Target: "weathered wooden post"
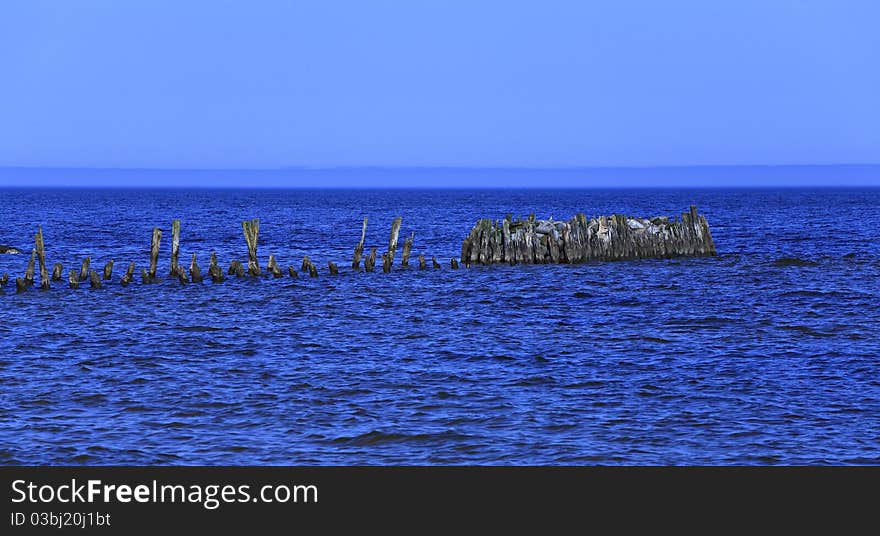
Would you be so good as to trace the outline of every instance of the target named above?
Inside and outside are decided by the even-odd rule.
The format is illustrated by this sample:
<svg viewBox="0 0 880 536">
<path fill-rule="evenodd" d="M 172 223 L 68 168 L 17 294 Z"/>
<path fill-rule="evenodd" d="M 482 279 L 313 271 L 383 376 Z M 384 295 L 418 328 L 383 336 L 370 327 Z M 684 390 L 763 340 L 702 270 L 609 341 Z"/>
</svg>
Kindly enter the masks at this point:
<svg viewBox="0 0 880 536">
<path fill-rule="evenodd" d="M 389 241 L 389 246 L 386 254 L 387 256 L 388 271 L 390 271 L 394 258 L 397 249 L 399 233 L 402 221 L 402 217 L 398 217 L 393 221 Z M 384 256 L 383 258 L 383 270 L 384 268 Z"/>
<path fill-rule="evenodd" d="M 89 276 L 90 264 L 90 257 L 86 256 L 84 259 L 79 273 L 80 281 L 83 282 L 87 280 Z"/>
<path fill-rule="evenodd" d="M 188 282 L 188 278 L 185 270 L 182 266 L 178 265 L 173 275 L 177 277 L 181 285 L 186 285 Z"/>
<path fill-rule="evenodd" d="M 401 265 L 405 267 L 409 266 L 409 258 L 413 244 L 414 238 L 414 232 L 412 232 L 410 237 L 406 238 L 404 242 L 402 253 Z"/>
<path fill-rule="evenodd" d="M 35 237 L 35 249 L 37 257 L 39 261 L 40 271 L 41 289 L 46 290 L 50 288 L 49 275 L 48 267 L 46 261 L 44 243 L 42 229 L 38 225 L 38 232 Z"/>
<path fill-rule="evenodd" d="M 377 248 L 372 247 L 369 255 L 365 258 L 364 263 L 366 272 L 373 272 L 375 264 L 376 258 Z"/>
<path fill-rule="evenodd" d="M 159 228 L 154 228 L 152 235 L 151 242 L 150 259 L 148 275 L 149 275 L 149 282 L 155 282 L 157 275 L 157 270 L 158 258 L 162 232 Z"/>
<path fill-rule="evenodd" d="M 318 276 L 318 272 L 316 266 L 312 263 L 310 261 L 308 268 L 310 277 L 314 278 Z"/>
<path fill-rule="evenodd" d="M 352 266 L 353 270 L 359 270 L 359 266 L 361 257 L 362 257 L 368 218 L 364 217 L 362 229 L 361 239 L 356 246 L 353 257 Z"/>
<path fill-rule="evenodd" d="M 257 248 L 259 228 L 259 219 L 252 219 L 251 221 L 242 221 L 242 228 L 247 243 L 248 251 L 248 273 L 253 276 L 257 276 L 261 275 L 261 271 L 257 257 Z"/>
<path fill-rule="evenodd" d="M 193 253 L 191 262 L 189 270 L 191 278 L 193 283 L 202 283 L 203 277 L 200 268 L 197 263 L 196 259 L 196 255 L 197 254 Z"/>
<path fill-rule="evenodd" d="M 4 273 L 0 278 L 0 287 L 4 287 L 8 283 L 9 277 L 8 273 Z"/>
<path fill-rule="evenodd" d="M 270 255 L 269 260 L 267 266 L 267 271 L 271 273 L 273 277 L 278 278 L 283 277 L 283 273 L 279 267 L 275 258 L 274 255 Z"/>
<path fill-rule="evenodd" d="M 122 278 L 120 282 L 121 282 L 122 286 L 127 286 L 132 280 L 134 275 L 135 267 L 135 262 L 130 262 L 128 268 Z"/>
<path fill-rule="evenodd" d="M 436 256 L 432 256 L 432 265 L 434 269 L 436 269 L 441 268 L 441 267 L 440 263 L 436 260 Z"/>
<path fill-rule="evenodd" d="M 419 254 L 421 255 L 418 255 L 419 269 L 423 271 L 426 267 L 426 262 L 425 257 L 423 254 Z"/>
<path fill-rule="evenodd" d="M 32 252 L 23 280 L 28 286 L 32 286 L 34 281 L 35 264 L 36 254 L 36 248 Z"/>
<path fill-rule="evenodd" d="M 456 258 L 452 258 L 451 261 L 451 268 L 453 269 L 457 269 L 459 268 L 459 264 Z"/>
<path fill-rule="evenodd" d="M 61 263 L 55 263 L 53 267 L 52 275 L 51 277 L 52 281 L 61 281 L 62 277 L 63 267 Z"/>
<path fill-rule="evenodd" d="M 304 272 L 308 271 L 308 268 L 311 263 L 311 262 L 308 256 L 304 256 L 301 266 L 301 270 L 300 271 Z"/>
<path fill-rule="evenodd" d="M 28 283 L 25 278 L 16 278 L 16 292 L 17 294 L 25 292 L 32 283 Z"/>
<path fill-rule="evenodd" d="M 389 253 L 383 253 L 381 257 L 382 259 L 382 263 L 383 273 L 389 273 L 391 270 L 391 262 L 392 262 L 390 258 Z"/>
<path fill-rule="evenodd" d="M 297 278 L 298 276 L 297 272 L 293 266 L 289 266 L 288 271 L 291 278 Z"/>
<path fill-rule="evenodd" d="M 331 262 L 328 262 L 329 273 L 332 275 L 337 275 L 338 273 L 338 268 L 336 264 L 334 262 L 330 261 Z"/>
<path fill-rule="evenodd" d="M 244 277 L 245 275 L 245 271 L 242 262 L 237 260 L 232 261 L 228 270 L 228 275 L 234 275 L 239 278 Z"/>
<path fill-rule="evenodd" d="M 69 288 L 74 289 L 79 288 L 79 284 L 80 280 L 79 274 L 76 269 L 71 269 L 68 274 Z"/>
<path fill-rule="evenodd" d="M 90 270 L 89 274 L 90 284 L 90 288 L 94 289 L 98 289 L 102 288 L 101 280 L 98 274 L 95 270 Z"/>
<path fill-rule="evenodd" d="M 170 270 L 170 275 L 176 275 L 178 265 L 180 236 L 180 220 L 175 218 L 172 222 L 172 242 L 171 247 Z"/>
<path fill-rule="evenodd" d="M 103 280 L 112 280 L 112 273 L 114 262 L 111 258 L 105 265 L 103 271 Z"/>
<path fill-rule="evenodd" d="M 213 283 L 223 282 L 225 279 L 223 272 L 218 263 L 217 258 L 216 252 L 213 250 L 210 258 L 209 273 L 211 277 Z"/>
</svg>

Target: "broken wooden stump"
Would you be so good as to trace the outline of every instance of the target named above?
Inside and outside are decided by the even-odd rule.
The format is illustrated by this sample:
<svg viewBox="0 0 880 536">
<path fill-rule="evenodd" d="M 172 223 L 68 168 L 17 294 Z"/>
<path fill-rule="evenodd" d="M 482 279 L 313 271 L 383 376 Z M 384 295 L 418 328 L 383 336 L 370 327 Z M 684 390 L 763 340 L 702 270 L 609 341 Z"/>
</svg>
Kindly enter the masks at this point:
<svg viewBox="0 0 880 536">
<path fill-rule="evenodd" d="M 434 269 L 438 269 L 442 267 L 441 266 L 440 263 L 436 260 L 436 256 L 432 256 L 432 265 Z"/>
<path fill-rule="evenodd" d="M 61 281 L 62 277 L 63 267 L 61 263 L 54 263 L 51 279 L 53 281 Z"/>
<path fill-rule="evenodd" d="M 426 269 L 426 262 L 425 257 L 423 254 L 419 254 L 421 255 L 418 255 L 419 270 L 423 270 Z"/>
<path fill-rule="evenodd" d="M 142 283 L 146 284 L 154 282 L 153 278 L 151 278 L 147 270 L 143 268 L 141 270 Z"/>
<path fill-rule="evenodd" d="M 298 276 L 297 272 L 293 266 L 289 266 L 288 271 L 289 274 L 291 278 L 297 278 Z"/>
<path fill-rule="evenodd" d="M 398 244 L 399 233 L 402 221 L 402 217 L 398 217 L 393 221 L 389 241 L 389 246 L 386 254 L 387 258 L 388 272 L 391 269 Z M 383 271 L 385 264 L 385 256 L 383 256 Z"/>
<path fill-rule="evenodd" d="M 45 249 L 42 230 L 39 226 L 38 231 L 35 237 L 35 250 L 39 263 L 40 273 L 41 289 L 46 290 L 50 289 L 49 274 L 48 267 L 46 261 Z"/>
<path fill-rule="evenodd" d="M 210 258 L 209 264 L 209 268 L 208 272 L 211 277 L 213 283 L 223 282 L 225 279 L 223 272 L 218 263 L 217 258 L 216 252 L 212 251 Z"/>
<path fill-rule="evenodd" d="M 248 274 L 255 276 L 261 275 L 261 271 L 257 257 L 257 249 L 259 229 L 259 219 L 252 219 L 251 221 L 242 221 L 242 228 L 247 243 L 248 251 Z"/>
<path fill-rule="evenodd" d="M 301 267 L 300 271 L 304 272 L 308 271 L 308 268 L 311 263 L 311 262 L 308 256 L 304 256 L 301 266 Z"/>
<path fill-rule="evenodd" d="M 283 277 L 283 273 L 277 263 L 275 259 L 274 255 L 270 255 L 267 266 L 267 271 L 273 275 L 273 277 L 278 278 Z"/>
<path fill-rule="evenodd" d="M 514 264 L 577 263 L 595 260 L 617 260 L 647 258 L 666 258 L 686 256 L 714 256 L 716 252 L 706 217 L 698 214 L 695 206 L 691 206 L 689 212 L 682 214 L 680 221 L 666 217 L 638 218 L 620 215 L 594 217 L 589 219 L 581 212 L 566 222 L 550 220 L 537 220 L 532 213 L 527 219 L 514 220 L 507 218 L 501 222 L 484 219 L 478 221 L 462 244 L 461 261 L 466 265 L 506 263 Z"/>
<path fill-rule="evenodd" d="M 305 256 L 303 262 L 301 269 L 302 272 L 308 271 L 310 277 L 317 277 L 318 275 L 317 269 L 308 256 Z"/>
<path fill-rule="evenodd" d="M 366 272 L 373 272 L 375 264 L 376 258 L 377 248 L 372 247 L 369 255 L 365 258 L 364 263 Z"/>
<path fill-rule="evenodd" d="M 74 289 L 79 288 L 80 279 L 79 274 L 76 269 L 70 269 L 68 276 L 69 288 Z"/>
<path fill-rule="evenodd" d="M 177 278 L 181 285 L 186 285 L 189 281 L 185 270 L 182 266 L 178 265 L 175 270 L 173 276 L 177 277 Z"/>
<path fill-rule="evenodd" d="M 338 273 L 338 268 L 336 264 L 334 262 L 330 261 L 331 262 L 328 262 L 329 273 L 332 275 L 337 275 Z"/>
<path fill-rule="evenodd" d="M 352 265 L 353 270 L 359 270 L 360 260 L 362 256 L 368 219 L 367 217 L 364 217 L 361 238 L 356 247 L 354 251 Z"/>
<path fill-rule="evenodd" d="M 150 282 L 156 281 L 157 276 L 157 272 L 158 258 L 162 232 L 159 228 L 154 228 L 151 239 L 150 260 L 148 273 Z"/>
<path fill-rule="evenodd" d="M 189 269 L 191 278 L 193 283 L 202 283 L 203 277 L 199 266 L 198 266 L 195 253 L 193 253 L 191 263 Z"/>
<path fill-rule="evenodd" d="M 381 257 L 382 259 L 382 264 L 383 272 L 388 274 L 391 270 L 391 258 L 388 253 L 383 253 Z"/>
<path fill-rule="evenodd" d="M 122 286 L 127 286 L 132 280 L 134 275 L 135 267 L 135 262 L 130 262 L 128 267 L 120 282 Z"/>
<path fill-rule="evenodd" d="M 318 272 L 316 266 L 312 263 L 310 263 L 308 267 L 310 277 L 314 278 L 318 276 Z"/>
<path fill-rule="evenodd" d="M 410 237 L 406 238 L 404 242 L 402 253 L 401 264 L 404 267 L 408 267 L 409 263 L 409 259 L 411 252 L 413 244 L 414 238 L 414 232 L 412 232 Z"/>
<path fill-rule="evenodd" d="M 232 261 L 228 270 L 228 275 L 234 275 L 239 278 L 245 277 L 245 270 L 243 265 L 241 261 L 235 260 Z"/>
<path fill-rule="evenodd" d="M 114 262 L 111 258 L 105 265 L 103 271 L 103 280 L 112 280 L 112 273 Z"/>
<path fill-rule="evenodd" d="M 30 259 L 25 272 L 23 280 L 28 286 L 32 286 L 34 281 L 35 264 L 36 254 L 36 248 L 32 252 Z"/>
<path fill-rule="evenodd" d="M 90 288 L 94 289 L 98 289 L 102 288 L 101 280 L 98 274 L 95 270 L 90 270 L 89 272 Z"/>
<path fill-rule="evenodd" d="M 86 256 L 83 261 L 81 268 L 79 272 L 80 281 L 83 282 L 87 280 L 89 276 L 90 262 L 90 257 Z"/>
<path fill-rule="evenodd" d="M 4 273 L 0 278 L 0 287 L 4 287 L 8 283 L 9 277 L 8 273 Z"/>
<path fill-rule="evenodd" d="M 452 269 L 457 269 L 459 268 L 459 264 L 456 258 L 452 258 L 450 263 Z"/>
<path fill-rule="evenodd" d="M 172 241 L 171 246 L 170 269 L 170 275 L 174 276 L 177 272 L 179 254 L 180 232 L 180 220 L 175 218 L 172 222 Z"/>
<path fill-rule="evenodd" d="M 28 287 L 32 285 L 32 283 L 30 283 L 24 278 L 16 278 L 16 294 L 21 293 L 26 291 Z"/>
</svg>

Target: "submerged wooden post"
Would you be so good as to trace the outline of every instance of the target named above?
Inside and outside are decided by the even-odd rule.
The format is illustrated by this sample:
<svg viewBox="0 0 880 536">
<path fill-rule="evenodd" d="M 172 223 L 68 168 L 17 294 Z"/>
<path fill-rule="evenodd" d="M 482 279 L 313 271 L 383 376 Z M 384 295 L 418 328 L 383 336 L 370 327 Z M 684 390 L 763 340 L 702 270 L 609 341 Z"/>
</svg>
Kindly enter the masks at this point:
<svg viewBox="0 0 880 536">
<path fill-rule="evenodd" d="M 377 248 L 372 247 L 369 255 L 365 259 L 364 263 L 366 272 L 373 272 L 375 264 L 376 258 Z"/>
<path fill-rule="evenodd" d="M 452 258 L 451 261 L 451 268 L 453 269 L 457 269 L 459 268 L 459 264 L 456 258 Z"/>
<path fill-rule="evenodd" d="M 203 277 L 200 268 L 197 263 L 196 259 L 196 255 L 197 254 L 193 253 L 191 262 L 189 270 L 191 278 L 193 283 L 200 283 L 203 281 Z"/>
<path fill-rule="evenodd" d="M 171 248 L 170 269 L 170 273 L 173 277 L 177 271 L 179 255 L 180 231 L 180 220 L 175 218 L 172 222 L 172 241 Z"/>
<path fill-rule="evenodd" d="M 83 282 L 87 280 L 89 276 L 90 262 L 90 257 L 86 256 L 83 261 L 82 266 L 79 272 L 80 281 Z"/>
<path fill-rule="evenodd" d="M 53 267 L 52 275 L 51 277 L 52 281 L 61 281 L 62 277 L 63 267 L 61 263 L 55 263 Z"/>
<path fill-rule="evenodd" d="M 103 271 L 103 280 L 112 280 L 112 273 L 114 262 L 111 258 L 105 265 Z"/>
<path fill-rule="evenodd" d="M 308 256 L 304 256 L 301 266 L 301 270 L 299 270 L 304 272 L 309 270 L 308 269 L 308 268 L 311 263 L 311 262 Z"/>
<path fill-rule="evenodd" d="M 90 270 L 89 274 L 90 286 L 93 289 L 98 289 L 102 288 L 101 280 L 98 274 L 95 270 Z"/>
<path fill-rule="evenodd" d="M 16 294 L 20 293 L 25 292 L 30 285 L 25 278 L 16 278 Z"/>
<path fill-rule="evenodd" d="M 391 262 L 392 262 L 388 253 L 383 253 L 381 257 L 382 259 L 382 264 L 383 272 L 388 274 L 391 270 Z"/>
<path fill-rule="evenodd" d="M 366 230 L 368 221 L 368 217 L 364 217 L 362 229 L 361 239 L 356 246 L 353 257 L 352 266 L 353 269 L 358 270 L 359 268 L 360 260 L 362 256 Z"/>
<path fill-rule="evenodd" d="M 41 289 L 46 290 L 50 288 L 48 267 L 46 263 L 46 259 L 42 229 L 38 226 L 38 232 L 35 237 L 35 249 L 37 257 L 39 261 L 41 286 Z"/>
<path fill-rule="evenodd" d="M 289 266 L 288 271 L 289 275 L 293 278 L 297 278 L 298 276 L 297 272 L 293 266 Z"/>
<path fill-rule="evenodd" d="M 425 257 L 422 253 L 418 256 L 419 268 L 420 270 L 424 270 L 426 267 L 426 262 Z"/>
<path fill-rule="evenodd" d="M 278 278 L 283 277 L 283 273 L 279 267 L 275 258 L 274 255 L 270 255 L 269 260 L 267 266 L 267 271 L 271 273 L 273 277 Z"/>
<path fill-rule="evenodd" d="M 386 253 L 387 257 L 388 271 L 390 271 L 394 258 L 397 249 L 399 233 L 402 221 L 402 217 L 398 217 L 393 221 L 390 235 L 388 251 Z M 383 270 L 384 268 L 384 261 L 383 263 Z"/>
<path fill-rule="evenodd" d="M 218 263 L 216 253 L 215 251 L 212 251 L 210 259 L 209 274 L 212 278 L 212 282 L 216 283 L 223 282 L 225 279 L 223 272 Z"/>
<path fill-rule="evenodd" d="M 148 275 L 151 282 L 155 280 L 156 278 L 159 250 L 161 240 L 162 232 L 159 228 L 154 228 L 152 235 L 151 242 L 150 259 Z"/>
<path fill-rule="evenodd" d="M 32 286 L 34 281 L 35 262 L 36 256 L 36 248 L 32 252 L 23 280 L 28 286 Z"/>
<path fill-rule="evenodd" d="M 434 269 L 436 269 L 441 268 L 441 267 L 440 263 L 436 260 L 436 256 L 432 256 L 432 265 Z"/>
<path fill-rule="evenodd" d="M 257 248 L 259 228 L 259 219 L 252 219 L 251 221 L 242 221 L 242 228 L 247 243 L 248 251 L 248 273 L 253 276 L 257 276 L 261 275 L 261 271 L 257 257 Z"/>
<path fill-rule="evenodd" d="M 310 262 L 308 268 L 310 277 L 314 278 L 319 276 L 318 275 L 317 269 L 314 264 Z"/>
<path fill-rule="evenodd" d="M 239 278 L 244 277 L 245 275 L 245 271 L 242 262 L 237 260 L 232 261 L 228 270 L 228 275 L 234 275 Z"/>
<path fill-rule="evenodd" d="M 127 286 L 132 280 L 134 275 L 135 267 L 135 262 L 130 262 L 128 268 L 122 278 L 120 282 L 123 286 Z"/>
<path fill-rule="evenodd" d="M 402 253 L 401 265 L 405 267 L 409 266 L 409 258 L 413 244 L 414 238 L 414 232 L 412 232 L 410 237 L 406 238 L 404 242 Z"/>
<path fill-rule="evenodd" d="M 338 268 L 336 264 L 334 262 L 330 261 L 331 262 L 328 262 L 329 273 L 332 275 L 337 275 L 338 273 Z"/>
<path fill-rule="evenodd" d="M 8 283 L 9 277 L 8 273 L 4 273 L 0 278 L 0 287 L 4 287 Z"/>
<path fill-rule="evenodd" d="M 186 285 L 188 282 L 187 274 L 183 266 L 177 265 L 174 275 L 177 277 L 181 285 Z"/>
<path fill-rule="evenodd" d="M 80 281 L 79 274 L 76 269 L 71 269 L 68 274 L 69 288 L 74 289 L 79 288 L 79 283 Z"/>
</svg>

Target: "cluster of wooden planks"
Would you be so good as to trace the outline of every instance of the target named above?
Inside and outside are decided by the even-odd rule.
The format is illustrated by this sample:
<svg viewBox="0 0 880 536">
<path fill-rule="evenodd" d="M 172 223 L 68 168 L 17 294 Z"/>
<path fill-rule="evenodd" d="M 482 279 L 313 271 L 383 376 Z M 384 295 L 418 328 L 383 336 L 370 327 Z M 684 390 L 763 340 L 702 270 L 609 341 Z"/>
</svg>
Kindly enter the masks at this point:
<svg viewBox="0 0 880 536">
<path fill-rule="evenodd" d="M 260 265 L 257 253 L 259 234 L 259 219 L 253 219 L 242 222 L 242 229 L 247 248 L 247 266 L 239 260 L 233 260 L 226 272 L 219 265 L 216 252 L 212 250 L 207 274 L 215 284 L 226 280 L 227 275 L 239 278 L 269 276 L 279 278 L 285 275 L 274 255 L 269 255 L 265 270 Z M 49 290 L 52 281 L 61 281 L 63 276 L 63 265 L 55 262 L 50 275 L 47 263 L 42 228 L 38 227 L 35 237 L 35 245 L 23 277 L 16 278 L 16 293 L 24 292 L 35 284 L 35 264 L 39 263 L 40 288 Z M 204 277 L 197 261 L 197 255 L 193 253 L 188 268 L 179 263 L 181 222 L 175 218 L 171 227 L 172 232 L 169 277 L 176 279 L 182 284 L 201 283 Z M 101 289 L 103 282 L 112 280 L 114 261 L 110 260 L 105 264 L 101 274 L 90 268 L 91 258 L 86 256 L 79 270 L 71 268 L 68 273 L 68 288 L 79 288 L 80 283 L 88 282 L 90 288 Z M 142 284 L 149 284 L 161 281 L 158 265 L 163 231 L 155 227 L 152 232 L 148 265 L 140 271 Z M 377 247 L 372 247 L 368 256 L 363 256 L 368 218 L 364 217 L 360 241 L 355 248 L 352 263 L 352 271 L 361 271 L 360 262 L 363 257 L 363 271 L 373 272 L 377 257 Z M 402 219 L 398 217 L 393 220 L 387 251 L 381 254 L 383 273 L 391 272 L 397 252 Z M 402 268 L 408 268 L 415 235 L 411 233 L 404 240 L 401 263 Z M 312 277 L 318 277 L 318 267 L 306 255 L 302 262 L 300 271 Z M 121 286 L 127 286 L 133 281 L 136 268 L 136 262 L 130 262 L 120 281 Z M 339 275 L 339 269 L 336 263 L 329 261 L 326 268 L 330 275 Z M 298 277 L 299 272 L 293 266 L 289 266 L 287 272 L 290 277 Z M 427 269 L 424 255 L 420 254 L 418 269 Z M 0 289 L 9 281 L 9 274 L 3 274 L 0 278 Z M 442 267 L 436 258 L 432 256 L 432 267 L 436 269 Z M 458 268 L 457 259 L 452 259 L 449 266 Z"/>
<path fill-rule="evenodd" d="M 589 219 L 581 213 L 567 221 L 536 220 L 533 214 L 526 219 L 513 220 L 510 216 L 499 222 L 487 219 L 480 219 L 462 244 L 461 259 L 465 265 L 508 263 L 513 264 L 579 263 L 594 260 L 620 260 L 644 258 L 666 258 L 686 256 L 715 256 L 716 252 L 706 217 L 698 214 L 696 206 L 691 205 L 689 212 L 683 214 L 679 220 L 662 217 L 646 219 L 618 215 L 597 217 Z"/>
</svg>

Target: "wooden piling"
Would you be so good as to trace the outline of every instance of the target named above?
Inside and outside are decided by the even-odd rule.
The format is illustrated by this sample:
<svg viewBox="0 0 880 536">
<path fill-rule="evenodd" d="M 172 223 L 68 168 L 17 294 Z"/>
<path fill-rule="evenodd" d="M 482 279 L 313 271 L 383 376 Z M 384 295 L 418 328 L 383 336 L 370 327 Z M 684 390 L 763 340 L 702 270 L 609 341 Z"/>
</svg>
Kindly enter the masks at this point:
<svg viewBox="0 0 880 536">
<path fill-rule="evenodd" d="M 388 251 L 386 253 L 387 257 L 388 271 L 391 269 L 398 244 L 399 233 L 402 221 L 402 217 L 398 217 L 393 221 L 389 241 Z M 383 270 L 384 268 L 384 260 L 383 262 Z"/>
<path fill-rule="evenodd" d="M 252 219 L 251 221 L 242 221 L 242 228 L 247 243 L 248 251 L 248 273 L 253 276 L 257 276 L 261 275 L 261 271 L 257 257 L 257 249 L 259 229 L 259 219 Z"/>
<path fill-rule="evenodd" d="M 24 278 L 16 278 L 16 292 L 17 294 L 25 292 L 32 283 L 28 283 L 28 281 Z"/>
<path fill-rule="evenodd" d="M 301 266 L 301 267 L 300 271 L 304 272 L 308 271 L 308 268 L 311 263 L 311 262 L 308 256 L 304 256 Z"/>
<path fill-rule="evenodd" d="M 310 277 L 314 278 L 318 276 L 318 272 L 316 266 L 312 263 L 310 261 L 308 268 Z"/>
<path fill-rule="evenodd" d="M 186 285 L 189 281 L 185 270 L 183 266 L 177 265 L 174 276 L 176 276 L 181 285 Z"/>
<path fill-rule="evenodd" d="M 130 262 L 128 267 L 120 282 L 122 286 L 127 286 L 132 280 L 134 275 L 135 267 L 135 262 Z"/>
<path fill-rule="evenodd" d="M 193 283 L 202 283 L 203 279 L 203 276 L 197 262 L 195 253 L 193 253 L 191 263 L 189 269 L 191 278 Z"/>
<path fill-rule="evenodd" d="M 90 270 L 89 272 L 90 288 L 94 289 L 98 289 L 102 288 L 100 277 L 95 270 Z"/>
<path fill-rule="evenodd" d="M 32 252 L 29 262 L 27 266 L 23 280 L 28 286 L 32 286 L 34 282 L 35 263 L 36 257 L 36 248 Z"/>
<path fill-rule="evenodd" d="M 360 260 L 362 256 L 368 219 L 367 217 L 364 217 L 362 228 L 362 232 L 360 240 L 356 246 L 353 257 L 352 266 L 353 270 L 359 270 Z"/>
<path fill-rule="evenodd" d="M 4 287 L 8 283 L 9 277 L 8 273 L 4 273 L 0 278 L 0 287 Z"/>
<path fill-rule="evenodd" d="M 69 288 L 74 289 L 79 288 L 80 279 L 79 274 L 76 269 L 70 269 L 68 276 Z"/>
<path fill-rule="evenodd" d="M 372 247 L 369 255 L 365 258 L 364 262 L 365 272 L 373 272 L 376 260 L 377 247 Z"/>
<path fill-rule="evenodd" d="M 111 258 L 105 265 L 103 271 L 103 280 L 112 280 L 112 273 L 114 262 Z"/>
<path fill-rule="evenodd" d="M 38 231 L 35 237 L 35 250 L 39 264 L 40 271 L 41 289 L 46 290 L 50 288 L 50 283 L 49 281 L 50 277 L 46 260 L 45 250 L 42 230 L 40 225 L 38 227 Z"/>
<path fill-rule="evenodd" d="M 179 254 L 180 232 L 180 220 L 175 218 L 172 222 L 172 241 L 171 246 L 170 269 L 170 275 L 173 276 L 177 273 Z"/>
<path fill-rule="evenodd" d="M 336 264 L 334 262 L 330 261 L 331 262 L 328 262 L 329 273 L 332 275 L 337 275 L 338 273 L 338 268 Z"/>
<path fill-rule="evenodd" d="M 235 260 L 232 261 L 228 270 L 228 275 L 234 275 L 239 278 L 244 277 L 245 275 L 245 270 L 241 261 Z"/>
<path fill-rule="evenodd" d="M 273 277 L 278 278 L 283 277 L 283 273 L 277 263 L 274 255 L 270 255 L 267 266 L 267 271 L 273 275 Z"/>
<path fill-rule="evenodd" d="M 158 258 L 162 232 L 159 228 L 154 228 L 151 239 L 150 260 L 148 273 L 150 282 L 154 282 L 157 277 L 157 272 Z"/>
<path fill-rule="evenodd" d="M 82 266 L 79 272 L 80 281 L 83 282 L 87 280 L 89 276 L 90 264 L 90 257 L 86 256 L 83 261 Z"/>
<path fill-rule="evenodd" d="M 438 269 L 441 268 L 441 264 L 436 260 L 436 256 L 432 256 L 432 265 L 434 269 Z"/>
<path fill-rule="evenodd" d="M 423 270 L 426 269 L 426 263 L 425 256 L 422 254 L 418 255 L 419 270 Z"/>
<path fill-rule="evenodd" d="M 63 265 L 60 263 L 54 263 L 51 279 L 53 281 L 61 281 L 62 279 Z"/>
<path fill-rule="evenodd" d="M 388 274 L 391 270 L 391 258 L 389 254 L 390 253 L 383 253 L 381 257 L 382 259 L 382 264 L 383 272 Z"/>
<path fill-rule="evenodd" d="M 225 279 L 223 272 L 218 263 L 216 252 L 212 251 L 210 258 L 209 265 L 209 271 L 208 271 L 213 283 L 219 283 L 224 281 Z"/>
<path fill-rule="evenodd" d="M 289 274 L 291 278 L 297 278 L 298 276 L 297 272 L 293 266 L 289 266 L 288 271 Z"/>
<path fill-rule="evenodd" d="M 459 268 L 459 264 L 456 258 L 452 258 L 450 263 L 452 269 L 457 269 Z"/>
<path fill-rule="evenodd" d="M 401 264 L 403 267 L 407 267 L 409 264 L 409 259 L 414 239 L 414 232 L 411 232 L 410 237 L 406 238 L 404 242 L 402 253 Z"/>
<path fill-rule="evenodd" d="M 146 269 L 142 268 L 141 271 L 142 283 L 146 284 L 149 283 L 153 282 L 153 281 L 148 272 Z"/>
</svg>

